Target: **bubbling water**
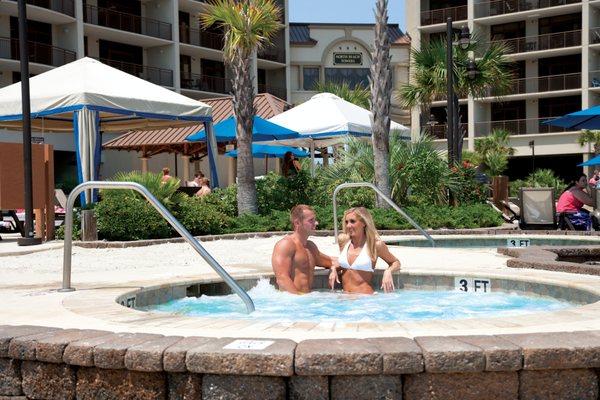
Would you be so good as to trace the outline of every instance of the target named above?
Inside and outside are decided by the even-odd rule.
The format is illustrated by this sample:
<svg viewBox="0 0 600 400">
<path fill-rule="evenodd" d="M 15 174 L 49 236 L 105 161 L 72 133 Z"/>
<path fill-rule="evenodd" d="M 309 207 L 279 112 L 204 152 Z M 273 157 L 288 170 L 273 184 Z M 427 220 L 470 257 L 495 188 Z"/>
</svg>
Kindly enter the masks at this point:
<svg viewBox="0 0 600 400">
<path fill-rule="evenodd" d="M 189 297 L 143 308 L 146 310 L 173 313 L 181 315 L 284 322 L 306 321 L 319 322 L 381 322 L 421 320 L 511 316 L 537 312 L 551 311 L 573 306 L 573 304 L 548 297 L 530 296 L 504 292 L 480 293 L 466 293 L 455 290 L 434 291 L 430 290 L 397 290 L 392 293 L 377 293 L 373 295 L 346 294 L 339 291 L 316 291 L 303 295 L 295 295 L 279 291 L 265 279 L 261 279 L 248 293 L 255 303 L 256 311 L 251 314 L 246 314 L 244 305 L 236 295 Z"/>
</svg>

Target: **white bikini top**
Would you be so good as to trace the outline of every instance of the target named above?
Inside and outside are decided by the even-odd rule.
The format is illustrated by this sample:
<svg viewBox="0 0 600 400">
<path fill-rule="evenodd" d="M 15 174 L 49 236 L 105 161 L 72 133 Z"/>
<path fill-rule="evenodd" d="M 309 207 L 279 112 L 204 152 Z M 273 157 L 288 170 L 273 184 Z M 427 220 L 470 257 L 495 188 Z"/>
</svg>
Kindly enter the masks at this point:
<svg viewBox="0 0 600 400">
<path fill-rule="evenodd" d="M 345 269 L 348 269 L 373 272 L 372 261 L 369 255 L 368 255 L 366 243 L 363 246 L 360 253 L 351 265 L 349 264 L 348 259 L 348 251 L 351 241 L 349 241 L 344 247 L 341 252 L 338 260 L 341 267 Z"/>
</svg>

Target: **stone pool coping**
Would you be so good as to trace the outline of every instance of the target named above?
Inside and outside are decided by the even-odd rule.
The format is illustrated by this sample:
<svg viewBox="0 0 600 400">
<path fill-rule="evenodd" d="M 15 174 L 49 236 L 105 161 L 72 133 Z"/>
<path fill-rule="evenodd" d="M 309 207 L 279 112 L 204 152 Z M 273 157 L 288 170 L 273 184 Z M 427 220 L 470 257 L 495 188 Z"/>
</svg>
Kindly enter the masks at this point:
<svg viewBox="0 0 600 400">
<path fill-rule="evenodd" d="M 498 248 L 498 253 L 513 257 L 506 261 L 509 268 L 518 268 L 565 272 L 575 274 L 600 275 L 600 265 L 591 265 L 566 261 L 560 261 L 559 257 L 582 257 L 587 256 L 600 258 L 600 246 L 539 246 L 527 248 Z"/>
<path fill-rule="evenodd" d="M 312 399 L 467 399 L 493 398 L 522 399 L 597 399 L 599 384 L 596 368 L 600 368 L 600 331 L 477 336 L 397 338 L 304 340 L 298 343 L 284 339 L 272 339 L 260 349 L 224 349 L 240 339 L 225 337 L 187 337 L 122 333 L 93 330 L 60 329 L 35 326 L 5 326 L 0 326 L 0 396 L 26 396 L 30 398 L 113 398 L 178 398 Z"/>
</svg>

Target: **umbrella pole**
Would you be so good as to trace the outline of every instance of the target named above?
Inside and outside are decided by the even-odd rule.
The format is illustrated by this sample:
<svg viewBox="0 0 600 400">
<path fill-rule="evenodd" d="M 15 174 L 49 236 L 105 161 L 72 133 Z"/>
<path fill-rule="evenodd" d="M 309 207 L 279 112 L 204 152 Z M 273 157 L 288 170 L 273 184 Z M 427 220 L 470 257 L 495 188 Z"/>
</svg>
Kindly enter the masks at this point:
<svg viewBox="0 0 600 400">
<path fill-rule="evenodd" d="M 315 175 L 315 146 L 314 141 L 315 140 L 311 139 L 310 149 L 311 161 L 311 177 L 314 177 Z"/>
<path fill-rule="evenodd" d="M 265 158 L 265 176 L 268 172 L 268 161 L 269 159 L 268 154 Z"/>
</svg>

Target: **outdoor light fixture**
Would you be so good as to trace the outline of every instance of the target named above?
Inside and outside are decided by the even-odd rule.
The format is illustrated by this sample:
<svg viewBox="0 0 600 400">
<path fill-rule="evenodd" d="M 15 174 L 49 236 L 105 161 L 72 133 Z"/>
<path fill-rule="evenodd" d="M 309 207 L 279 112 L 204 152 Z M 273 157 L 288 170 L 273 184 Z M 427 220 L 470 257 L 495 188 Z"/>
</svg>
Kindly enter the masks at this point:
<svg viewBox="0 0 600 400">
<path fill-rule="evenodd" d="M 457 44 L 464 50 L 468 49 L 471 43 L 471 34 L 468 27 L 467 26 L 463 26 L 460 30 L 459 37 Z"/>
<path fill-rule="evenodd" d="M 447 42 L 446 57 L 447 95 L 447 130 L 448 152 L 448 162 L 451 167 L 460 159 L 461 143 L 462 138 L 459 131 L 459 107 L 458 98 L 455 93 L 454 82 L 456 78 L 454 75 L 454 45 L 463 50 L 468 50 L 469 46 L 474 43 L 471 39 L 471 34 L 467 26 L 464 26 L 459 29 L 454 29 L 452 25 L 452 17 L 447 17 L 446 36 Z M 474 60 L 469 60 L 467 66 L 467 77 L 470 79 L 475 79 L 479 73 Z M 458 40 L 453 42 L 454 35 L 458 35 Z"/>
<path fill-rule="evenodd" d="M 467 77 L 472 80 L 476 79 L 479 74 L 480 73 L 474 60 L 473 59 L 469 59 L 466 70 L 467 70 Z"/>
</svg>

